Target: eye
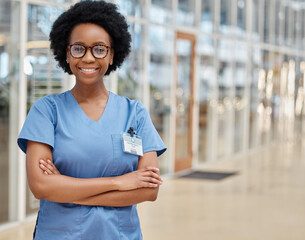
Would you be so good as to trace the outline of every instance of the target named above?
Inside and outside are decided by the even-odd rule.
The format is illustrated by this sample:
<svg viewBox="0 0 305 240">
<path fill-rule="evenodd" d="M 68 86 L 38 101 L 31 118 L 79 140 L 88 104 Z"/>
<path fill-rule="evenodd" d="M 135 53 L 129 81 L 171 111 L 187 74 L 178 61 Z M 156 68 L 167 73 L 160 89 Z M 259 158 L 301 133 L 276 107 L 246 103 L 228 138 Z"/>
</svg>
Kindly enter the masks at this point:
<svg viewBox="0 0 305 240">
<path fill-rule="evenodd" d="M 94 46 L 93 49 L 94 53 L 98 55 L 103 55 L 107 52 L 107 48 L 106 47 L 101 45 L 96 45 L 98 46 Z"/>
<path fill-rule="evenodd" d="M 71 50 L 76 53 L 81 53 L 85 51 L 85 47 L 81 45 L 73 45 Z"/>
</svg>

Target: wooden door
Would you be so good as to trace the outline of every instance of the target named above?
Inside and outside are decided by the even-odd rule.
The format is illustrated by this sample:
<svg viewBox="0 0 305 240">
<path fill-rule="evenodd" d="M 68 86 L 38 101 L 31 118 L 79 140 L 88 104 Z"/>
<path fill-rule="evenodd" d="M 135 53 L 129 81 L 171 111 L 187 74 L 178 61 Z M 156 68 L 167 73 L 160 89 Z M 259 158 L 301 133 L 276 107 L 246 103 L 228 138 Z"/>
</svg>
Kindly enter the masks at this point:
<svg viewBox="0 0 305 240">
<path fill-rule="evenodd" d="M 190 34 L 182 33 L 177 33 L 176 36 L 175 46 L 176 62 L 175 72 L 176 90 L 176 121 L 175 154 L 175 172 L 187 169 L 192 167 L 192 162 L 193 154 L 192 150 L 193 124 L 193 99 L 194 67 L 195 45 L 195 36 Z"/>
</svg>

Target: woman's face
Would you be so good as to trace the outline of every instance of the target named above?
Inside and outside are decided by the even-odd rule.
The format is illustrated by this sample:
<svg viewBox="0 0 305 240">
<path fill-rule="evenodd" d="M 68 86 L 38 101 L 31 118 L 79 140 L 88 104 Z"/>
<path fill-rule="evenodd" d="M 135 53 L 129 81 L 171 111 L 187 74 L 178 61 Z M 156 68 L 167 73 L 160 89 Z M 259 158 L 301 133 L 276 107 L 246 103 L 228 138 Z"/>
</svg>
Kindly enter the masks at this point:
<svg viewBox="0 0 305 240">
<path fill-rule="evenodd" d="M 93 84 L 103 79 L 104 74 L 106 73 L 109 65 L 112 65 L 113 57 L 113 50 L 111 49 L 110 38 L 109 34 L 101 27 L 97 25 L 90 23 L 86 23 L 75 26 L 72 31 L 70 37 L 69 46 L 67 50 L 67 61 L 73 74 L 75 75 L 77 81 L 79 81 L 84 84 Z M 75 56 L 81 56 L 81 52 L 83 51 L 83 47 L 91 47 L 96 46 L 93 51 L 94 51 L 98 57 L 103 51 L 104 47 L 98 47 L 103 45 L 108 46 L 108 54 L 103 58 L 95 58 L 91 52 L 91 48 L 87 48 L 87 50 L 84 56 L 80 58 L 76 58 Z M 74 45 L 72 50 L 74 57 L 71 54 L 71 49 L 70 45 Z"/>
</svg>

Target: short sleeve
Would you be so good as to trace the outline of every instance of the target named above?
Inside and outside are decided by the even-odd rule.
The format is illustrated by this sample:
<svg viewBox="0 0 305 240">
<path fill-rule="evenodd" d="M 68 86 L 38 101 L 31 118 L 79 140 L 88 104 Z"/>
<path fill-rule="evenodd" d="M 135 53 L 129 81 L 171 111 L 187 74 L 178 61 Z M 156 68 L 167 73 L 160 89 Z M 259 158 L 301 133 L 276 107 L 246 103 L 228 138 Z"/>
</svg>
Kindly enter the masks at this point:
<svg viewBox="0 0 305 240">
<path fill-rule="evenodd" d="M 52 100 L 48 97 L 43 97 L 35 102 L 31 108 L 27 116 L 22 129 L 18 137 L 17 143 L 21 150 L 26 154 L 27 144 L 27 140 L 34 141 L 44 143 L 54 148 L 54 131 L 56 119 L 55 110 L 55 105 Z"/>
<path fill-rule="evenodd" d="M 141 102 L 138 102 L 137 107 L 137 129 L 136 134 L 142 138 L 143 149 L 143 153 L 145 153 L 151 151 L 155 151 L 157 152 L 157 156 L 159 156 L 165 152 L 167 148 L 166 147 L 154 126 L 147 110 Z"/>
</svg>

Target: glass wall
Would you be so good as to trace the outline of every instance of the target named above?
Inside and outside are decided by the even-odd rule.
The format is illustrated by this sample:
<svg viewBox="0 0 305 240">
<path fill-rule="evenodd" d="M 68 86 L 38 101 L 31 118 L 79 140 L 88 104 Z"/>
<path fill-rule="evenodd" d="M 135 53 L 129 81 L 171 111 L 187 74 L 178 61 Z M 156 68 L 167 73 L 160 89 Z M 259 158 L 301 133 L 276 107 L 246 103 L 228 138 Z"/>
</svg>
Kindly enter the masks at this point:
<svg viewBox="0 0 305 240">
<path fill-rule="evenodd" d="M 150 17 L 150 19 L 152 22 L 156 22 L 162 24 L 171 23 L 174 21 L 173 16 L 174 16 L 173 11 L 173 1 L 171 0 L 151 0 L 151 6 L 149 11 Z"/>
<path fill-rule="evenodd" d="M 300 15 L 301 15 L 300 19 L 301 18 L 300 22 L 301 21 L 300 42 L 300 49 L 303 50 L 305 49 L 305 29 L 303 26 L 302 28 L 304 21 L 305 23 L 305 9 L 302 9 Z"/>
<path fill-rule="evenodd" d="M 302 124 L 302 110 L 304 102 L 304 93 L 303 82 L 303 78 L 301 70 L 301 62 L 300 58 L 297 58 L 295 64 L 295 69 L 296 67 L 295 74 L 295 80 L 296 78 L 295 85 L 295 131 L 296 136 L 300 137 L 303 129 Z"/>
<path fill-rule="evenodd" d="M 178 6 L 177 17 L 176 22 L 179 24 L 193 26 L 195 23 L 195 0 L 178 0 Z"/>
<path fill-rule="evenodd" d="M 232 33 L 232 21 L 231 14 L 232 10 L 234 7 L 232 6 L 232 2 L 235 2 L 231 0 L 220 0 L 220 24 L 219 29 L 220 33 L 225 34 L 231 35 Z"/>
<path fill-rule="evenodd" d="M 63 9 L 58 7 L 46 6 L 29 5 L 28 10 L 28 33 L 27 54 L 25 58 L 25 74 L 27 75 L 28 89 L 28 109 L 39 98 L 46 95 L 60 93 L 62 90 L 62 81 L 65 77 L 62 70 L 57 67 L 57 63 L 54 59 L 49 46 L 49 35 L 53 21 L 63 12 Z"/>
<path fill-rule="evenodd" d="M 207 150 L 209 146 L 209 142 L 212 138 L 210 129 L 212 128 L 208 125 L 210 123 L 211 115 L 213 111 L 214 94 L 213 90 L 215 89 L 216 83 L 216 78 L 215 74 L 216 72 L 214 64 L 214 44 L 213 40 L 202 35 L 200 35 L 199 40 L 198 53 L 200 61 L 199 74 L 199 141 L 198 154 L 200 162 L 206 162 L 208 159 L 208 155 Z"/>
<path fill-rule="evenodd" d="M 169 31 L 165 28 L 160 26 L 150 26 L 149 32 L 150 48 L 150 68 L 149 73 L 150 95 L 150 108 L 149 108 L 152 120 L 158 132 L 166 145 L 169 146 L 170 142 L 170 128 L 171 122 L 170 118 L 171 114 L 171 92 L 173 81 L 173 71 L 172 71 L 174 52 L 174 31 Z M 169 161 L 169 150 L 161 156 L 159 161 L 161 173 L 168 173 L 170 168 Z"/>
<path fill-rule="evenodd" d="M 284 17 L 283 6 L 282 1 L 275 1 L 275 13 L 273 17 L 275 18 L 275 34 L 274 43 L 278 45 L 282 44 L 283 42 L 283 29 Z"/>
<path fill-rule="evenodd" d="M 279 52 L 274 52 L 273 55 L 274 62 L 273 66 L 272 75 L 272 84 L 269 88 L 273 88 L 268 91 L 273 91 L 267 94 L 272 94 L 271 100 L 272 104 L 272 141 L 275 142 L 280 140 L 279 128 L 280 130 L 279 122 L 280 102 L 281 102 L 280 93 L 280 75 L 282 59 L 282 54 L 278 53 Z"/>
<path fill-rule="evenodd" d="M 233 100 L 234 118 L 234 124 L 235 122 L 234 131 L 234 152 L 237 153 L 241 152 L 243 149 L 245 138 L 244 140 L 245 134 L 245 123 L 246 125 L 245 118 L 246 110 L 247 98 L 245 95 L 247 80 L 247 75 L 246 68 L 248 56 L 248 52 L 247 45 L 242 43 L 236 43 L 234 46 L 234 56 L 235 60 L 234 73 L 234 87 L 235 95 Z"/>
<path fill-rule="evenodd" d="M 201 0 L 201 19 L 200 30 L 203 32 L 208 33 L 212 33 L 214 30 L 214 11 L 215 11 L 213 2 L 215 1 L 211 0 Z"/>
<path fill-rule="evenodd" d="M 292 26 L 292 20 L 291 20 L 293 16 L 292 15 L 292 10 L 290 5 L 290 1 L 285 1 L 285 4 L 283 4 L 284 12 L 284 20 L 285 18 L 284 25 L 284 44 L 287 46 L 291 46 L 292 42 L 291 36 Z"/>
<path fill-rule="evenodd" d="M 266 11 L 267 9 L 273 12 L 274 11 L 273 6 L 273 0 L 268 0 L 270 1 L 264 1 L 264 33 L 263 31 L 264 37 L 264 41 L 267 42 L 272 42 L 271 38 L 272 38 L 274 34 L 273 33 L 274 25 L 273 27 L 272 22 L 271 20 L 274 15 L 274 13 L 270 14 L 269 11 Z"/>
<path fill-rule="evenodd" d="M 251 25 L 252 31 L 250 32 L 251 36 L 251 39 L 254 41 L 259 41 L 260 39 L 260 15 L 261 11 L 260 0 L 252 0 L 252 13 L 251 17 L 252 23 L 252 27 Z"/>
<path fill-rule="evenodd" d="M 234 128 L 234 121 L 233 98 L 234 98 L 232 89 L 233 87 L 233 71 L 232 66 L 233 62 L 234 50 L 233 52 L 234 44 L 231 40 L 221 39 L 218 43 L 218 57 L 219 61 L 218 78 L 218 104 L 217 108 L 218 124 L 218 130 L 217 143 L 218 141 L 217 150 L 217 158 L 222 158 L 230 155 L 232 151 L 232 147 L 234 143 L 230 138 L 232 136 L 232 132 Z"/>
<path fill-rule="evenodd" d="M 19 61 L 19 53 L 16 47 L 19 43 L 19 26 L 20 6 L 17 2 L 12 2 L 8 0 L 0 1 L 0 223 L 17 220 L 17 172 L 17 157 L 15 141 L 18 131 L 18 93 Z"/>
<path fill-rule="evenodd" d="M 11 10 L 11 6 L 10 1 L 0 2 L 0 29 L 1 33 L 0 38 L 0 65 L 1 69 L 0 76 L 0 167 L 1 171 L 0 178 L 0 222 L 8 221 L 9 214 L 8 211 L 8 198 L 9 194 L 8 183 L 9 177 L 8 173 L 9 165 L 9 117 L 10 93 L 9 82 L 8 78 L 9 72 L 9 57 L 8 53 L 9 49 L 9 39 L 6 37 L 10 35 L 11 15 L 10 17 Z"/>
<path fill-rule="evenodd" d="M 116 3 L 118 6 L 121 13 L 125 15 L 129 15 L 140 18 L 143 17 L 144 17 L 144 13 L 145 9 L 143 6 L 145 6 L 145 0 L 117 0 Z"/>
<path fill-rule="evenodd" d="M 259 122 L 261 109 L 260 100 L 263 94 L 260 91 L 264 83 L 265 75 L 265 71 L 262 67 L 262 56 L 261 52 L 262 50 L 258 47 L 254 47 L 250 49 L 251 53 L 251 63 L 250 61 L 251 67 L 250 89 L 249 106 L 249 148 L 253 149 L 259 146 L 260 143 L 259 138 L 260 128 Z"/>
<path fill-rule="evenodd" d="M 49 46 L 49 35 L 53 21 L 65 10 L 59 7 L 48 6 L 28 5 L 28 34 L 27 51 L 24 63 L 25 64 L 24 69 L 27 79 L 27 112 L 34 102 L 38 99 L 46 95 L 53 94 L 60 94 L 63 90 L 62 86 L 65 79 L 65 75 L 61 68 L 57 67 L 57 63 L 54 59 Z M 36 212 L 39 206 L 39 202 L 34 197 L 28 187 L 27 190 L 27 196 L 26 213 L 29 214 Z"/>
<path fill-rule="evenodd" d="M 148 31 L 145 25 L 130 23 L 129 26 L 129 30 L 132 36 L 132 43 L 131 52 L 128 57 L 123 64 L 123 65 L 118 71 L 118 94 L 124 96 L 131 98 L 129 99 L 134 99 L 143 100 L 143 93 L 144 75 L 144 71 L 145 57 L 147 53 L 147 49 L 145 47 L 145 33 Z"/>
<path fill-rule="evenodd" d="M 241 38 L 245 38 L 246 36 L 246 26 L 247 20 L 246 18 L 247 14 L 247 9 L 248 5 L 247 4 L 247 0 L 237 0 L 237 17 L 236 15 L 237 20 L 236 24 L 237 28 L 237 36 Z"/>
</svg>

